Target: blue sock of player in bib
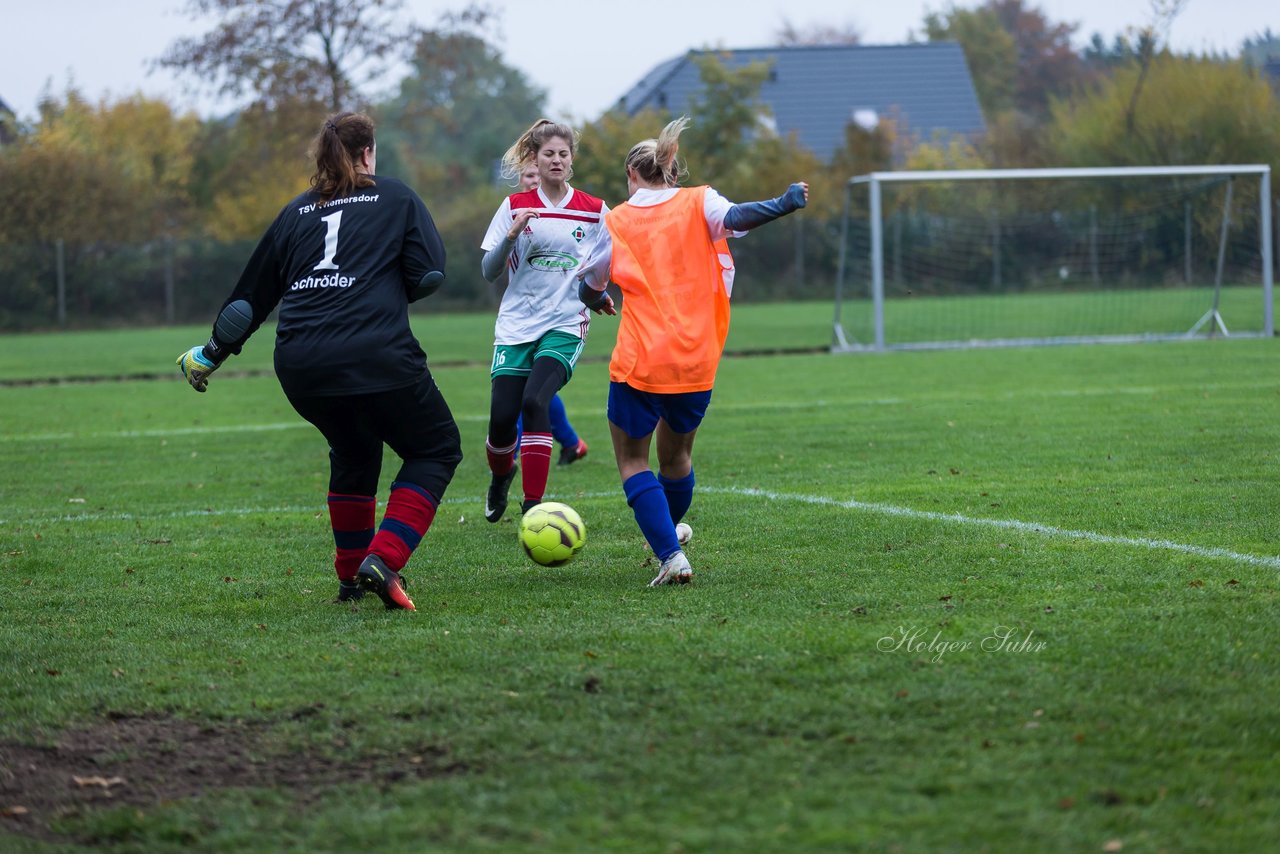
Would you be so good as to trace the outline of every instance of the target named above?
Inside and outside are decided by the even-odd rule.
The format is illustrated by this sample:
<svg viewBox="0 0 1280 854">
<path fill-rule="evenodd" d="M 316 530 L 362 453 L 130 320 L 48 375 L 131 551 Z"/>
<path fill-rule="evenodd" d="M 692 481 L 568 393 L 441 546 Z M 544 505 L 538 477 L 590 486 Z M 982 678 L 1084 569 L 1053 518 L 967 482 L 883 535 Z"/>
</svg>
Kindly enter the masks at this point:
<svg viewBox="0 0 1280 854">
<path fill-rule="evenodd" d="M 695 481 L 694 473 L 691 467 L 689 474 L 683 478 L 675 479 L 667 479 L 660 474 L 656 477 L 665 494 L 673 524 L 681 521 L 691 505 Z"/>
<path fill-rule="evenodd" d="M 655 555 L 661 560 L 665 560 L 680 549 L 671 514 L 663 488 L 652 471 L 642 471 L 627 479 L 623 485 L 625 495 L 640 528 Z"/>
<path fill-rule="evenodd" d="M 552 399 L 549 408 L 552 435 L 561 446 L 567 448 L 577 448 L 579 441 L 579 437 L 569 421 L 564 404 L 557 393 Z"/>
</svg>

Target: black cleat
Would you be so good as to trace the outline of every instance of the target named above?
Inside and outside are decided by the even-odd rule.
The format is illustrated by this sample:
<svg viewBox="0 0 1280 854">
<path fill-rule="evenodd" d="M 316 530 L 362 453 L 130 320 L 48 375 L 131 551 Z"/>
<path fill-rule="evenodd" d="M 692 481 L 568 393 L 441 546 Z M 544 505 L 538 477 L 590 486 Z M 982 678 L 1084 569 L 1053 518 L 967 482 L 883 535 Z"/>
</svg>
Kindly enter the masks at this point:
<svg viewBox="0 0 1280 854">
<path fill-rule="evenodd" d="M 588 447 L 585 440 L 579 439 L 578 445 L 571 447 L 566 446 L 561 449 L 558 461 L 558 465 L 564 466 L 569 465 L 578 460 L 586 456 L 588 452 Z"/>
<path fill-rule="evenodd" d="M 340 581 L 337 597 L 333 600 L 335 603 L 352 602 L 357 601 L 364 596 L 365 590 L 361 585 L 358 578 L 350 581 Z"/>
<path fill-rule="evenodd" d="M 511 470 L 504 476 L 493 475 L 491 481 L 486 498 L 485 517 L 490 523 L 496 523 L 502 518 L 507 506 L 509 491 L 519 469 L 518 465 L 513 465 Z"/>
<path fill-rule="evenodd" d="M 521 509 L 522 516 L 534 507 L 541 503 L 541 500 L 535 499 L 527 499 L 522 502 Z"/>
<path fill-rule="evenodd" d="M 378 596 L 389 610 L 401 609 L 413 611 L 417 608 L 405 592 L 404 583 L 399 573 L 388 568 L 382 559 L 370 553 L 364 560 L 359 568 L 357 577 L 364 590 Z"/>
</svg>

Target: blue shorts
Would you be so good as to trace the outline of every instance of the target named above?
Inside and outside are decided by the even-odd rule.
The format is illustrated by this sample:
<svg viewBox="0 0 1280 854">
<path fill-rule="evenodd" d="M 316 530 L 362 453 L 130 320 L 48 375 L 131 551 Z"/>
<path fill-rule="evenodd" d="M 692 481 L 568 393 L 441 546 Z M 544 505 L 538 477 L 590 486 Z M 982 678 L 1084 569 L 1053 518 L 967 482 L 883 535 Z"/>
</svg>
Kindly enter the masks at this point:
<svg viewBox="0 0 1280 854">
<path fill-rule="evenodd" d="M 635 440 L 649 435 L 654 431 L 660 418 L 665 420 L 673 432 L 680 434 L 689 433 L 697 429 L 704 417 L 712 395 L 712 390 L 685 393 L 665 394 L 640 391 L 624 383 L 611 382 L 607 408 L 607 419 Z"/>
</svg>

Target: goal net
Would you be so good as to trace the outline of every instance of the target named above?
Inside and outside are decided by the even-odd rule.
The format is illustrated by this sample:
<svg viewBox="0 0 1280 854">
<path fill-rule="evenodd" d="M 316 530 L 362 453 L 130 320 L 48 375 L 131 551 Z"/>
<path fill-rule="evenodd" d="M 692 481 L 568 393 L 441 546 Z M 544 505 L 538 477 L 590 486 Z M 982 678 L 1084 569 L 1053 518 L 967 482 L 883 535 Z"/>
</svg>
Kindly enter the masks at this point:
<svg viewBox="0 0 1280 854">
<path fill-rule="evenodd" d="M 884 172 L 853 178 L 848 182 L 836 285 L 833 352 L 1172 339 L 1193 336 L 1270 336 L 1274 332 L 1272 284 L 1273 254 L 1269 166 L 1263 165 L 1226 166 Z"/>
</svg>

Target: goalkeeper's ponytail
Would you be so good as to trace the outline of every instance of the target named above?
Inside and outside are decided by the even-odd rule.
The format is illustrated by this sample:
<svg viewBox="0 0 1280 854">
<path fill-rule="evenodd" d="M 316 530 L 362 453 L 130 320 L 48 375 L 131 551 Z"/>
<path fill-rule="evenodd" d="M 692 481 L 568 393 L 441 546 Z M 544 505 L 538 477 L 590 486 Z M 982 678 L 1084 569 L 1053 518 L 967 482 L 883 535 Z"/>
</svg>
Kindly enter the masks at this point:
<svg viewBox="0 0 1280 854">
<path fill-rule="evenodd" d="M 365 149 L 375 147 L 374 124 L 368 116 L 359 113 L 343 112 L 329 116 L 312 142 L 311 151 L 316 163 L 316 169 L 309 183 L 317 193 L 321 204 L 327 203 L 334 198 L 374 184 L 372 178 L 357 171 L 356 165 Z"/>
</svg>

